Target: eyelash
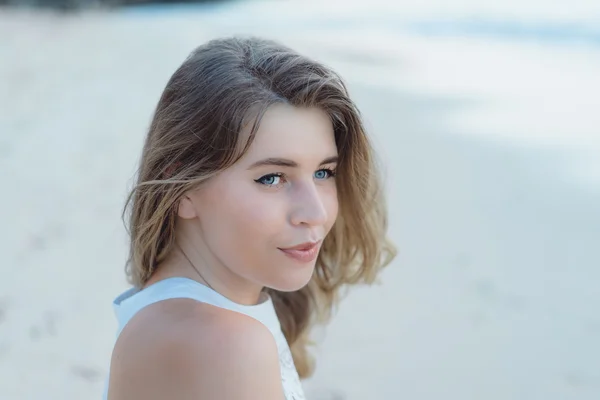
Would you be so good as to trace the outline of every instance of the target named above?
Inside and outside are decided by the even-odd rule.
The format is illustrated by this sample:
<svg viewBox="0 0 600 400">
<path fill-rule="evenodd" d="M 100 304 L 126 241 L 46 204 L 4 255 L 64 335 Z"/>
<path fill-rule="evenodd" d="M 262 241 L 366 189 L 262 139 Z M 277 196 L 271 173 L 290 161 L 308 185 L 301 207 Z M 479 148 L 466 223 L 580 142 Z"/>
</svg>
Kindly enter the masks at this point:
<svg viewBox="0 0 600 400">
<path fill-rule="evenodd" d="M 266 186 L 271 187 L 275 187 L 281 185 L 281 183 L 277 184 L 270 184 L 262 182 L 266 179 L 274 177 L 278 177 L 282 178 L 286 175 L 282 173 L 271 173 L 273 174 L 268 174 L 263 176 L 258 179 L 255 180 L 256 183 Z M 328 168 L 323 168 L 319 170 L 316 172 L 323 171 L 328 172 L 328 176 L 322 180 L 330 179 L 336 176 L 336 170 Z"/>
</svg>

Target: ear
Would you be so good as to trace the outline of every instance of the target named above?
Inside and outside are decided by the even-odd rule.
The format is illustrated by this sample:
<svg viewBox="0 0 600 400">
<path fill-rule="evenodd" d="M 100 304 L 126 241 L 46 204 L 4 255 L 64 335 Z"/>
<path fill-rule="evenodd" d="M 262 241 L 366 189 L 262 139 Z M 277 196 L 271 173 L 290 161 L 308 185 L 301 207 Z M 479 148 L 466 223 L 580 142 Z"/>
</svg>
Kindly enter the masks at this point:
<svg viewBox="0 0 600 400">
<path fill-rule="evenodd" d="M 180 200 L 178 206 L 178 213 L 177 211 L 178 216 L 184 219 L 192 219 L 197 217 L 197 213 L 192 200 L 188 195 L 184 195 Z"/>
</svg>

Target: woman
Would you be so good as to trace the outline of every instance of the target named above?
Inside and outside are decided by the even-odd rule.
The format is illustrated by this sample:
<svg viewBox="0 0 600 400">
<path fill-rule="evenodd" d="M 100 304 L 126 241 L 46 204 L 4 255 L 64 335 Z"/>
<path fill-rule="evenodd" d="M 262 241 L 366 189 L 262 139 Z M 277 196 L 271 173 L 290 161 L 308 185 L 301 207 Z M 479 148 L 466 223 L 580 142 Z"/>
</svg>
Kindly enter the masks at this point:
<svg viewBox="0 0 600 400">
<path fill-rule="evenodd" d="M 114 301 L 120 331 L 114 348 L 106 394 L 109 400 L 176 399 L 280 400 L 305 399 L 299 379 L 310 375 L 313 368 L 308 352 L 310 327 L 327 321 L 342 287 L 371 282 L 395 254 L 386 237 L 386 213 L 381 185 L 372 150 L 358 112 L 340 78 L 333 71 L 274 42 L 255 38 L 229 38 L 211 41 L 195 50 L 172 76 L 159 100 L 144 147 L 137 184 L 128 199 L 130 248 L 127 272 L 133 287 Z"/>
</svg>

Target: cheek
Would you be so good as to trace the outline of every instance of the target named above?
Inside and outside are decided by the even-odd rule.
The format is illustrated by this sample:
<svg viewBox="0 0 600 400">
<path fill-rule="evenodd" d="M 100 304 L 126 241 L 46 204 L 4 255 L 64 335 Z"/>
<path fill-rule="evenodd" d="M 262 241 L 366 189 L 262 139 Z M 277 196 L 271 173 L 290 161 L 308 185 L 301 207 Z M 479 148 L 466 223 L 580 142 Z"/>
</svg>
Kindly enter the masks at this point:
<svg viewBox="0 0 600 400">
<path fill-rule="evenodd" d="M 212 202 L 218 210 L 214 216 L 215 222 L 221 225 L 219 229 L 225 228 L 223 235 L 227 235 L 239 244 L 240 242 L 249 244 L 272 239 L 280 233 L 285 222 L 285 217 L 278 202 L 272 201 L 268 194 L 262 193 L 254 187 L 249 184 L 239 184 L 219 191 L 220 195 L 213 197 Z"/>
<path fill-rule="evenodd" d="M 334 185 L 329 191 L 328 189 L 324 195 L 324 203 L 328 218 L 328 230 L 332 227 L 337 217 L 339 209 L 339 201 L 337 193 L 337 189 Z"/>
</svg>

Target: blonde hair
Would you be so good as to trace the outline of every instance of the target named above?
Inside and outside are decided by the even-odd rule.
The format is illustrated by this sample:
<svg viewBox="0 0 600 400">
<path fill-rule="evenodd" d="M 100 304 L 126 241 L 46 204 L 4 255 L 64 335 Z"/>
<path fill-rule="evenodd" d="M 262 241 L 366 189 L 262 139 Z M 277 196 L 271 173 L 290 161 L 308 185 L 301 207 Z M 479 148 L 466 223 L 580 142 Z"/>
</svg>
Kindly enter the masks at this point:
<svg viewBox="0 0 600 400">
<path fill-rule="evenodd" d="M 386 237 L 387 213 L 381 182 L 372 147 L 366 135 L 360 115 L 340 77 L 324 66 L 276 42 L 257 38 L 233 38 L 213 40 L 197 48 L 174 73 L 167 84 L 158 103 L 145 141 L 136 183 L 126 202 L 123 218 L 129 210 L 128 223 L 130 247 L 126 270 L 130 283 L 139 287 L 145 284 L 156 268 L 174 248 L 177 203 L 182 195 L 237 161 L 251 143 L 266 108 L 278 102 L 300 107 L 317 107 L 327 112 L 331 119 L 340 158 L 336 178 L 339 201 L 339 216 L 324 242 L 309 284 L 297 291 L 287 293 L 265 288 L 272 298 L 284 333 L 290 346 L 299 375 L 304 378 L 312 373 L 314 365 L 308 351 L 310 328 L 317 323 L 327 323 L 344 287 L 360 283 L 373 283 L 378 274 L 395 256 L 395 249 Z M 253 121 L 251 134 L 243 138 L 240 132 L 249 121 Z"/>
</svg>

